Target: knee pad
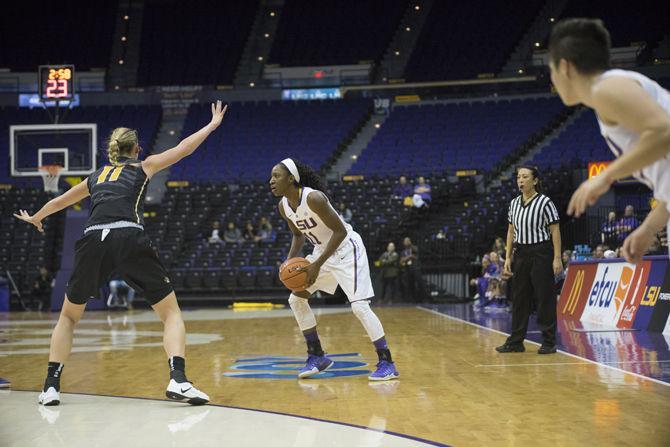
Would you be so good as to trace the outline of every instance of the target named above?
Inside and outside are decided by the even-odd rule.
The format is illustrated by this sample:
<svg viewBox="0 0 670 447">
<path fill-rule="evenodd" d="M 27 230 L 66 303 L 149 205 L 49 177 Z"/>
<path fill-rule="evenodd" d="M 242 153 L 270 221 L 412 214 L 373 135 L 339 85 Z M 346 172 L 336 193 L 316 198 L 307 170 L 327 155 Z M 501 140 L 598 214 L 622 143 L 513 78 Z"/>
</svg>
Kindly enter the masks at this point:
<svg viewBox="0 0 670 447">
<path fill-rule="evenodd" d="M 362 300 L 351 303 L 352 310 L 354 314 L 359 320 L 365 329 L 372 341 L 377 340 L 384 336 L 384 331 L 380 321 L 370 307 L 369 300 Z"/>
<path fill-rule="evenodd" d="M 313 312 L 307 300 L 309 299 L 301 298 L 291 293 L 288 302 L 293 312 L 299 327 L 303 331 L 310 329 L 316 326 L 316 320 Z"/>
</svg>

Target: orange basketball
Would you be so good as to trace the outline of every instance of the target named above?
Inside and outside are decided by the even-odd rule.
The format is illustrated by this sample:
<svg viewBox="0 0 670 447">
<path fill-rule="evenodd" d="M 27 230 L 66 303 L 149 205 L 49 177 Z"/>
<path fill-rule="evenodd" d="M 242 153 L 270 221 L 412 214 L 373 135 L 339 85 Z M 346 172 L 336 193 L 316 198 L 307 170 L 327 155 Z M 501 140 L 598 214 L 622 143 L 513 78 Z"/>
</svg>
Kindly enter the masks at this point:
<svg viewBox="0 0 670 447">
<path fill-rule="evenodd" d="M 307 273 L 303 271 L 298 271 L 297 268 L 305 267 L 311 264 L 305 258 L 299 257 L 294 257 L 285 261 L 280 268 L 279 274 L 282 282 L 287 288 L 295 292 L 299 292 L 304 291 L 307 287 L 306 280 L 307 282 Z"/>
</svg>

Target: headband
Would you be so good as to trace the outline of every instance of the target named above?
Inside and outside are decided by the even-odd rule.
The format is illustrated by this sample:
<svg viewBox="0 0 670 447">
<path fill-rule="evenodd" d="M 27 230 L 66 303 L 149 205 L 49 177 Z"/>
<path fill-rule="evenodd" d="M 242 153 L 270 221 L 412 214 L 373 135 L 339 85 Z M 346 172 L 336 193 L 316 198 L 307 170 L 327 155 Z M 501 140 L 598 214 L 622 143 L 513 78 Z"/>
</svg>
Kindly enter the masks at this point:
<svg viewBox="0 0 670 447">
<path fill-rule="evenodd" d="M 294 177 L 297 182 L 300 183 L 300 177 L 298 169 L 294 161 L 290 158 L 285 159 L 280 162 L 287 167 L 288 170 Z"/>
</svg>

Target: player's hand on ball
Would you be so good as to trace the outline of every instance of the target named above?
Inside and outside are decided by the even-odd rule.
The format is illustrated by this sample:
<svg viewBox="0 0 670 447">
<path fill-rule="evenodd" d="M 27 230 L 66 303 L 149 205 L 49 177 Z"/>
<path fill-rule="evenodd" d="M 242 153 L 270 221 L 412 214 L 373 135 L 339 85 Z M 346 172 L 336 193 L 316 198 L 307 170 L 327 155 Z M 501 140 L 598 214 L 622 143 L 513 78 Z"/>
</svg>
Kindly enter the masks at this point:
<svg viewBox="0 0 670 447">
<path fill-rule="evenodd" d="M 610 187 L 610 183 L 604 175 L 600 174 L 582 183 L 574 193 L 568 205 L 567 213 L 576 217 L 580 217 L 588 207 L 594 205 L 599 198 L 608 191 Z"/>
<path fill-rule="evenodd" d="M 19 214 L 14 213 L 14 217 L 15 217 L 23 221 L 33 225 L 37 228 L 38 231 L 43 232 L 44 232 L 43 226 L 41 220 L 37 220 L 32 216 L 30 216 L 26 210 L 20 210 Z"/>
<path fill-rule="evenodd" d="M 320 271 L 320 264 L 312 263 L 304 267 L 297 268 L 298 271 L 302 271 L 307 273 L 307 278 L 306 282 L 308 287 L 315 283 Z"/>
<path fill-rule="evenodd" d="M 212 114 L 212 118 L 210 124 L 214 129 L 220 125 L 227 110 L 228 105 L 223 106 L 221 101 L 217 99 L 216 103 L 212 103 L 211 106 Z"/>
<path fill-rule="evenodd" d="M 647 230 L 644 226 L 640 226 L 625 239 L 623 245 L 623 255 L 626 260 L 627 261 L 635 264 L 641 262 L 643 256 L 652 244 L 656 234 Z"/>
</svg>

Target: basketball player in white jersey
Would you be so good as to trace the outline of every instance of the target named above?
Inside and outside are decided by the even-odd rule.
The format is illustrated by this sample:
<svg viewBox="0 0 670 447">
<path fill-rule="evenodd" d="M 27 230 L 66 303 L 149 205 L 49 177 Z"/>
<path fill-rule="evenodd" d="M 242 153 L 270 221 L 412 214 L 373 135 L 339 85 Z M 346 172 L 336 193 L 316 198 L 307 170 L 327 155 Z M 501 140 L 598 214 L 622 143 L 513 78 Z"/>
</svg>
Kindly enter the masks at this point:
<svg viewBox="0 0 670 447">
<path fill-rule="evenodd" d="M 366 251 L 361 238 L 342 218 L 334 209 L 324 191 L 326 189 L 322 179 L 309 167 L 288 158 L 272 168 L 270 185 L 273 195 L 282 198 L 278 205 L 279 213 L 287 222 L 293 234 L 292 244 L 287 259 L 293 258 L 300 253 L 306 239 L 314 246 L 313 253 L 306 258 L 311 264 L 306 267 L 308 288 L 304 291 L 291 293 L 288 301 L 308 345 L 308 357 L 305 365 L 298 374 L 298 378 L 308 378 L 331 367 L 334 362 L 326 357 L 320 343 L 316 327 L 317 323 L 313 312 L 308 303 L 308 298 L 319 289 L 333 294 L 339 284 L 349 299 L 353 312 L 360 321 L 374 345 L 379 359 L 376 370 L 368 378 L 373 381 L 383 381 L 398 378 L 399 374 L 392 360 L 381 322 L 370 307 L 370 300 L 374 295 Z"/>
<path fill-rule="evenodd" d="M 582 104 L 593 109 L 596 113 L 601 133 L 617 159 L 598 175 L 583 183 L 573 195 L 568 207 L 568 214 L 578 217 L 584 213 L 587 207 L 595 204 L 599 197 L 608 191 L 613 182 L 631 175 L 652 189 L 658 204 L 639 227 L 626 238 L 623 247 L 624 256 L 628 262 L 639 262 L 658 232 L 666 225 L 670 228 L 670 93 L 652 80 L 636 72 L 610 68 L 610 35 L 599 19 L 564 19 L 553 28 L 549 42 L 551 79 L 563 102 L 569 106 Z"/>
</svg>

